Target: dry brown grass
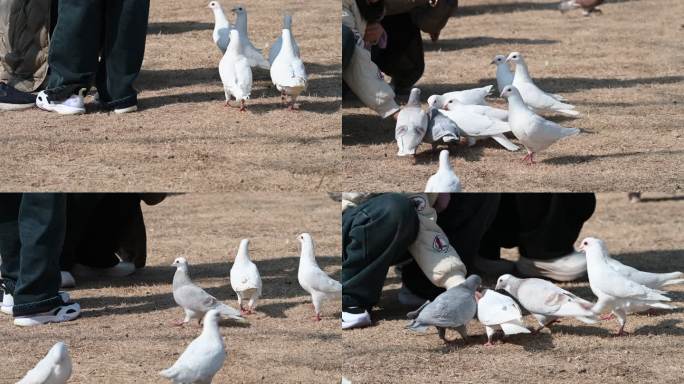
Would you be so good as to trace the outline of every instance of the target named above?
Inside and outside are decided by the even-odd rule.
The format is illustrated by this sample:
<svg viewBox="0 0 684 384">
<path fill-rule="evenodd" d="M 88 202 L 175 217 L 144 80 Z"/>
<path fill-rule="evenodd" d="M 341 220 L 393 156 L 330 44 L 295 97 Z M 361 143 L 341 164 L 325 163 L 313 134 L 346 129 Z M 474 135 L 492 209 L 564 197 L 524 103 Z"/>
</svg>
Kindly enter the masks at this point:
<svg viewBox="0 0 684 384">
<path fill-rule="evenodd" d="M 452 161 L 466 191 L 525 191 L 529 190 L 622 191 L 634 188 L 655 191 L 675 191 L 681 188 L 683 180 L 681 166 L 684 162 L 683 113 L 684 55 L 680 42 L 684 36 L 680 14 L 684 14 L 684 2 L 677 0 L 638 0 L 605 1 L 603 16 L 584 18 L 579 12 L 563 15 L 557 11 L 557 0 L 463 0 L 459 17 L 449 21 L 437 45 L 425 40 L 426 68 L 424 76 L 417 85 L 423 90 L 423 102 L 431 94 L 494 83 L 494 66 L 488 65 L 494 55 L 517 50 L 524 54 L 533 77 L 542 89 L 564 95 L 583 115 L 578 119 L 551 118 L 568 126 L 574 126 L 590 132 L 557 143 L 539 155 L 540 163 L 533 167 L 524 166 L 517 161 L 524 154 L 508 152 L 495 143 L 479 143 L 473 148 L 460 147 L 452 152 Z M 417 165 L 396 156 L 393 121 L 381 121 L 372 111 L 357 104 L 345 102 L 343 115 L 343 182 L 346 190 L 375 191 L 398 190 L 422 190 L 428 178 L 437 169 L 437 155 L 426 153 L 431 147 L 425 143 L 421 147 Z M 492 105 L 506 108 L 505 102 L 491 97 Z"/>
<path fill-rule="evenodd" d="M 341 55 L 338 1 L 327 0 L 313 3 L 290 0 L 244 1 L 248 11 L 251 41 L 259 48 L 270 45 L 280 33 L 283 10 L 293 11 L 293 32 L 300 46 L 310 81 L 299 112 L 288 112 L 281 107 L 279 94 L 272 85 L 268 71 L 254 71 L 255 83 L 247 114 L 223 106 L 224 95 L 217 68 L 221 55 L 212 40 L 213 15 L 206 7 L 208 0 L 154 0 L 152 4 L 145 62 L 137 86 L 140 90 L 140 112 L 123 116 L 97 112 L 77 117 L 61 117 L 38 110 L 0 114 L 0 178 L 3 190 L 125 190 L 221 191 L 226 190 L 292 190 L 323 191 L 341 189 L 339 178 L 340 141 Z M 227 13 L 236 2 L 223 1 Z"/>
<path fill-rule="evenodd" d="M 669 290 L 676 310 L 660 312 L 657 316 L 633 315 L 628 316 L 626 330 L 633 333 L 630 337 L 613 338 L 608 334 L 618 329 L 614 320 L 591 326 L 572 319 L 563 321 L 538 335 L 516 335 L 507 343 L 488 348 L 480 344 L 486 341 L 483 328 L 476 320 L 470 323 L 468 330 L 475 339 L 473 344 L 466 346 L 459 343 L 453 348 L 447 348 L 439 339 L 434 328 L 422 335 L 405 330 L 407 308 L 401 306 L 395 298 L 401 281 L 392 271 L 379 307 L 375 313 L 376 325 L 370 328 L 343 332 L 345 360 L 343 372 L 357 382 L 394 382 L 417 383 L 426 382 L 491 383 L 565 383 L 569 382 L 600 383 L 635 382 L 673 383 L 681 381 L 684 360 L 684 308 L 684 285 Z M 598 196 L 597 211 L 584 227 L 580 237 L 592 235 L 605 239 L 612 255 L 628 264 L 644 270 L 661 271 L 684 270 L 684 245 L 681 232 L 684 203 L 681 196 L 645 195 L 644 203 L 629 204 L 625 194 L 603 194 Z M 585 298 L 594 299 L 586 281 L 561 285 Z M 517 258 L 517 251 L 507 251 L 506 258 Z M 496 283 L 491 277 L 483 282 L 487 286 Z M 533 318 L 526 321 L 532 326 Z"/>
<path fill-rule="evenodd" d="M 54 342 L 65 339 L 70 348 L 74 366 L 73 383 L 164 383 L 157 372 L 171 365 L 200 330 L 194 326 L 174 327 L 167 324 L 182 317 L 182 311 L 173 300 L 170 286 L 174 270 L 170 265 L 174 258 L 183 255 L 189 259 L 191 276 L 199 284 L 227 304 L 237 306 L 236 298 L 228 282 L 229 267 L 241 238 L 252 238 L 251 254 L 260 269 L 264 285 L 263 298 L 259 303 L 258 314 L 250 316 L 250 327 L 223 326 L 221 330 L 229 350 L 228 360 L 217 376 L 215 382 L 315 382 L 328 383 L 339 380 L 342 348 L 339 327 L 339 302 L 326 304 L 323 320 L 319 323 L 311 322 L 312 311 L 307 293 L 299 287 L 296 275 L 299 251 L 296 234 L 308 230 L 315 240 L 319 264 L 329 273 L 339 279 L 340 232 L 339 204 L 324 195 L 241 194 L 215 195 L 192 194 L 172 197 L 158 206 L 144 208 L 149 240 L 148 266 L 131 277 L 115 281 L 78 281 L 78 286 L 69 293 L 83 308 L 82 317 L 74 322 L 28 329 L 14 327 L 7 316 L 0 323 L 0 340 L 4 349 L 0 359 L 1 382 L 15 382 L 44 355 Z"/>
</svg>

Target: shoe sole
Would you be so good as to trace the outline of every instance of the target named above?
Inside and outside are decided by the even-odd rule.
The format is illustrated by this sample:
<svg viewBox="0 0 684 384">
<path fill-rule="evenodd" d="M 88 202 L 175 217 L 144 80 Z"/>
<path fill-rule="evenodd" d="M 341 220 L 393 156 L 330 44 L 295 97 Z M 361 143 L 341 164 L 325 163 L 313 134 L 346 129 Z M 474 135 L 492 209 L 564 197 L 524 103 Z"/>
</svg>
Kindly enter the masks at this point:
<svg viewBox="0 0 684 384">
<path fill-rule="evenodd" d="M 85 114 L 85 108 L 75 108 L 69 107 L 62 105 L 58 105 L 46 104 L 41 102 L 37 102 L 36 105 L 40 109 L 51 112 L 55 112 L 61 115 L 76 115 Z"/>
<path fill-rule="evenodd" d="M 61 317 L 54 315 L 37 316 L 27 317 L 23 317 L 15 318 L 13 323 L 17 326 L 24 327 L 28 327 L 42 325 L 52 323 L 59 323 L 74 320 L 80 316 L 81 310 L 80 305 L 76 304 L 72 304 L 69 306 L 75 306 L 77 310 L 73 313 L 69 314 L 65 314 Z"/>
<path fill-rule="evenodd" d="M 138 110 L 137 105 L 133 105 L 135 106 L 127 107 L 128 108 L 115 109 L 114 112 L 116 114 L 122 114 L 134 112 Z"/>
<path fill-rule="evenodd" d="M 16 104 L 4 103 L 0 103 L 0 111 L 15 111 L 28 109 L 33 107 L 37 105 L 35 103 L 27 104 Z"/>
</svg>

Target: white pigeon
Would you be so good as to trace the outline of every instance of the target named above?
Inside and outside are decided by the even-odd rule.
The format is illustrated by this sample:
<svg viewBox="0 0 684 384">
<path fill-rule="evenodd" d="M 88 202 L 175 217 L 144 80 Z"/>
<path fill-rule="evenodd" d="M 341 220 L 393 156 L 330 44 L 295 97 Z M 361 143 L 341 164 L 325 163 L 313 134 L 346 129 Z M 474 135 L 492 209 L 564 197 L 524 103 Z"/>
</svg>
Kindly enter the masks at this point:
<svg viewBox="0 0 684 384">
<path fill-rule="evenodd" d="M 616 336 L 626 335 L 624 328 L 626 321 L 627 312 L 633 312 L 645 307 L 672 309 L 672 306 L 662 303 L 662 301 L 670 301 L 671 299 L 663 295 L 664 292 L 647 287 L 625 277 L 608 264 L 607 260 L 609 256 L 608 251 L 603 241 L 596 238 L 588 237 L 581 241 L 580 250 L 585 252 L 587 261 L 587 271 L 591 289 L 598 299 L 592 310 L 596 315 L 610 310 L 616 318 L 620 327 Z"/>
<path fill-rule="evenodd" d="M 467 137 L 471 146 L 479 139 L 491 137 L 507 149 L 511 151 L 515 151 L 519 149 L 518 147 L 505 137 L 504 133 L 512 131 L 509 123 L 492 117 L 475 112 L 468 106 L 452 103 L 449 110 L 445 110 L 439 111 L 456 123 L 462 136 Z"/>
<path fill-rule="evenodd" d="M 288 109 L 293 110 L 299 107 L 296 101 L 297 97 L 306 89 L 308 80 L 306 71 L 303 62 L 294 49 L 294 41 L 290 29 L 282 29 L 282 45 L 270 68 L 270 75 L 273 83 L 281 94 L 281 99 L 285 102 L 287 97 L 291 100 L 287 101 Z"/>
<path fill-rule="evenodd" d="M 230 31 L 231 39 L 227 49 L 219 64 L 219 73 L 223 84 L 225 96 L 225 105 L 230 106 L 231 95 L 240 103 L 239 107 L 241 111 L 245 111 L 245 101 L 250 98 L 252 86 L 252 71 L 247 59 L 244 54 L 242 43 L 239 37 L 240 32 L 234 29 Z"/>
<path fill-rule="evenodd" d="M 212 11 L 214 15 L 215 23 L 212 35 L 214 41 L 217 46 L 222 53 L 225 53 L 229 43 L 230 38 L 229 33 L 231 28 L 230 24 L 223 11 L 221 4 L 217 1 L 212 1 L 207 5 Z"/>
<path fill-rule="evenodd" d="M 566 128 L 552 121 L 547 120 L 538 115 L 525 105 L 523 100 L 515 86 L 506 86 L 500 96 L 508 98 L 508 105 L 509 115 L 508 122 L 512 132 L 515 136 L 526 148 L 529 153 L 521 159 L 529 164 L 535 164 L 534 156 L 536 152 L 544 150 L 557 141 L 563 138 L 581 133 L 578 128 Z"/>
<path fill-rule="evenodd" d="M 455 99 L 463 104 L 486 105 L 485 98 L 487 96 L 492 92 L 493 85 L 483 87 L 445 93 L 441 95 L 431 95 L 428 99 L 428 105 L 431 106 L 435 105 L 439 108 L 443 108 L 449 100 Z"/>
<path fill-rule="evenodd" d="M 470 112 L 487 116 L 491 118 L 503 121 L 507 121 L 508 117 L 508 111 L 503 109 L 491 107 L 486 105 L 470 104 L 464 104 L 460 103 L 457 99 L 453 99 L 447 102 L 444 109 L 451 110 L 455 110 L 459 109 L 468 111 Z"/>
<path fill-rule="evenodd" d="M 283 40 L 282 36 L 279 36 L 269 50 L 269 63 L 272 65 L 280 50 L 282 46 L 282 42 Z M 292 20 L 292 16 L 286 13 L 283 17 L 283 29 L 291 30 Z M 298 45 L 293 34 L 292 36 L 292 42 L 294 53 L 297 57 L 300 57 L 300 50 Z"/>
<path fill-rule="evenodd" d="M 173 296 L 176 303 L 184 309 L 185 317 L 183 320 L 176 322 L 176 325 L 183 325 L 195 318 L 199 323 L 205 314 L 212 309 L 217 311 L 223 316 L 243 322 L 245 322 L 239 311 L 231 307 L 220 302 L 201 288 L 193 283 L 189 276 L 187 260 L 183 257 L 178 257 L 171 265 L 177 268 L 173 278 Z"/>
<path fill-rule="evenodd" d="M 256 308 L 256 303 L 262 292 L 262 283 L 260 275 L 256 265 L 250 259 L 248 251 L 249 239 L 242 239 L 236 257 L 230 272 L 230 281 L 232 289 L 236 292 L 241 313 L 252 313 Z M 247 309 L 244 308 L 243 301 L 249 299 Z"/>
<path fill-rule="evenodd" d="M 598 319 L 592 310 L 593 303 L 580 298 L 568 291 L 561 288 L 546 280 L 535 278 L 520 279 L 509 274 L 499 276 L 495 289 L 503 289 L 513 296 L 526 310 L 530 312 L 541 326 L 533 332 L 537 332 L 551 324 L 561 317 L 573 317 L 583 322 L 591 324 L 598 322 Z"/>
<path fill-rule="evenodd" d="M 426 185 L 425 190 L 426 193 L 438 193 L 461 192 L 461 185 L 459 177 L 455 173 L 449 160 L 449 150 L 441 150 L 439 158 L 439 166 L 438 171 L 429 178 Z"/>
<path fill-rule="evenodd" d="M 615 270 L 629 279 L 652 289 L 658 289 L 666 286 L 680 284 L 684 284 L 684 273 L 680 272 L 660 273 L 654 273 L 642 271 L 627 265 L 623 264 L 609 256 L 607 258 L 608 264 Z"/>
<path fill-rule="evenodd" d="M 307 233 L 302 233 L 297 237 L 301 244 L 301 253 L 298 271 L 298 280 L 301 287 L 311 295 L 313 305 L 315 312 L 315 320 L 321 321 L 321 306 L 324 300 L 330 298 L 336 298 L 341 296 L 342 286 L 339 282 L 329 277 L 318 265 L 315 259 L 314 248 L 314 244 L 311 235 Z"/>
<path fill-rule="evenodd" d="M 420 103 L 420 95 L 421 91 L 417 88 L 413 88 L 410 93 L 409 99 L 406 105 L 402 107 L 397 116 L 397 121 L 395 127 L 395 137 L 398 147 L 397 155 L 402 156 L 415 155 L 417 149 L 426 133 L 428 125 L 428 116 L 422 109 Z"/>
<path fill-rule="evenodd" d="M 488 341 L 485 345 L 492 345 L 492 338 L 497 329 L 501 329 L 505 335 L 509 335 L 523 333 L 530 333 L 529 329 L 525 327 L 522 317 L 522 313 L 516 302 L 508 296 L 499 293 L 491 289 L 487 289 L 484 294 L 477 302 L 477 316 L 479 321 L 484 325 Z"/>
<path fill-rule="evenodd" d="M 35 367 L 28 371 L 26 374 L 17 384 L 66 384 L 72 373 L 72 362 L 67 347 L 64 342 L 59 341 L 49 351 L 46 356 L 35 365 Z"/>
<path fill-rule="evenodd" d="M 569 116 L 579 116 L 579 112 L 575 110 L 573 105 L 562 102 L 563 98 L 558 95 L 546 93 L 537 87 L 532 80 L 528 72 L 526 64 L 521 54 L 517 52 L 511 52 L 505 62 L 515 62 L 515 72 L 512 84 L 518 89 L 526 105 L 540 112 L 548 111 L 551 112 L 557 112 Z"/>
<path fill-rule="evenodd" d="M 224 364 L 226 358 L 226 354 L 224 342 L 219 330 L 220 313 L 215 310 L 209 310 L 204 317 L 202 334 L 192 341 L 172 366 L 160 372 L 160 375 L 170 380 L 175 384 L 188 383 L 211 383 L 215 375 L 221 368 Z"/>
<path fill-rule="evenodd" d="M 497 88 L 500 94 L 507 85 L 511 85 L 513 81 L 514 75 L 506 61 L 506 57 L 502 55 L 496 55 L 490 64 L 496 65 L 496 74 Z"/>
<path fill-rule="evenodd" d="M 232 11 L 236 16 L 235 27 L 240 33 L 240 38 L 244 47 L 245 53 L 251 67 L 259 67 L 268 70 L 270 66 L 269 62 L 264 58 L 260 50 L 255 47 L 254 46 L 249 39 L 248 35 L 247 18 L 247 12 L 245 6 L 238 5 L 233 8 Z"/>
</svg>

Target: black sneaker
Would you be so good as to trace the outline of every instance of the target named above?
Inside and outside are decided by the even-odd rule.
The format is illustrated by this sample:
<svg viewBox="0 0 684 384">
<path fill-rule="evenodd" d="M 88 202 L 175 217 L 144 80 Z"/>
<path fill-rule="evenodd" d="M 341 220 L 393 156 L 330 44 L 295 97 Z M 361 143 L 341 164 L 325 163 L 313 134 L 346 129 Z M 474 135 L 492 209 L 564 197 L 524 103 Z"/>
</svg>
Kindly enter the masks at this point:
<svg viewBox="0 0 684 384">
<path fill-rule="evenodd" d="M 0 81 L 0 111 L 5 111 L 20 110 L 34 107 L 36 98 L 32 94 L 19 91 L 12 87 Z"/>
</svg>

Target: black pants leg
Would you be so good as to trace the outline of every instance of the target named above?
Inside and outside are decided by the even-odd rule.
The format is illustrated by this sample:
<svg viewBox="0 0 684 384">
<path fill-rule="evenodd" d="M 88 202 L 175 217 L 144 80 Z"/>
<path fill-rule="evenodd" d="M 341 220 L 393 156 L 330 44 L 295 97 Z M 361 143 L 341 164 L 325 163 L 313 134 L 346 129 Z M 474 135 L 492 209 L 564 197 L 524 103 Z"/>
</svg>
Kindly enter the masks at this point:
<svg viewBox="0 0 684 384">
<path fill-rule="evenodd" d="M 140 72 L 144 56 L 150 4 L 149 0 L 121 0 L 117 1 L 107 1 L 104 11 L 101 57 L 97 72 L 96 83 L 101 103 L 108 109 L 124 108 L 137 104 L 137 92 L 133 85 Z"/>
<path fill-rule="evenodd" d="M 387 16 L 381 22 L 388 35 L 387 47 L 383 50 L 375 45 L 372 49 L 372 60 L 382 72 L 390 76 L 398 94 L 402 93 L 412 87 L 421 77 L 425 68 L 422 38 L 420 30 L 413 22 L 409 13 Z"/>
<path fill-rule="evenodd" d="M 407 248 L 416 239 L 418 228 L 418 218 L 412 203 L 405 196 L 398 194 L 384 194 L 372 198 L 356 207 L 347 209 L 343 214 L 342 221 L 343 255 L 342 265 L 343 307 L 360 307 L 369 309 L 379 301 L 384 283 L 390 266 L 411 258 Z"/>
<path fill-rule="evenodd" d="M 8 276 L 17 276 L 13 292 L 14 298 L 14 316 L 21 316 L 44 312 L 63 304 L 58 294 L 60 279 L 59 259 L 64 239 L 66 223 L 66 197 L 62 194 L 23 194 L 19 200 L 13 195 L 0 197 L 3 234 L 0 238 L 2 242 L 0 249 L 11 249 L 16 246 L 17 239 L 12 237 L 17 234 L 20 245 L 19 253 L 2 254 L 4 269 L 6 260 L 8 264 Z M 18 231 L 5 231 L 12 221 L 17 225 Z"/>
<path fill-rule="evenodd" d="M 486 253 L 488 258 L 498 258 L 500 248 L 506 248 L 519 247 L 521 256 L 532 259 L 546 260 L 564 256 L 574 251 L 574 243 L 577 239 L 583 225 L 592 215 L 595 209 L 596 200 L 594 194 L 578 193 L 522 193 L 518 194 L 502 194 L 500 208 L 494 221 L 482 241 L 481 253 Z"/>
</svg>

